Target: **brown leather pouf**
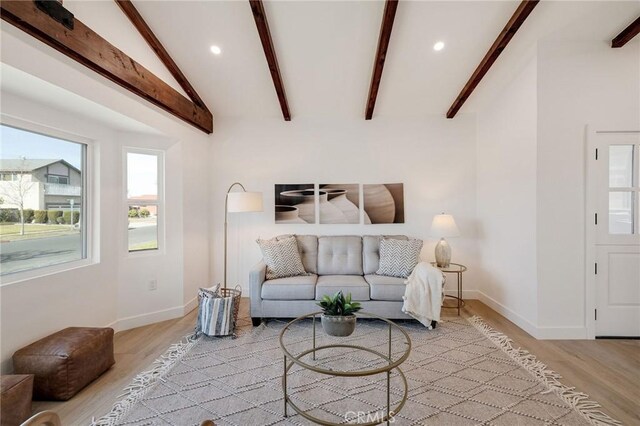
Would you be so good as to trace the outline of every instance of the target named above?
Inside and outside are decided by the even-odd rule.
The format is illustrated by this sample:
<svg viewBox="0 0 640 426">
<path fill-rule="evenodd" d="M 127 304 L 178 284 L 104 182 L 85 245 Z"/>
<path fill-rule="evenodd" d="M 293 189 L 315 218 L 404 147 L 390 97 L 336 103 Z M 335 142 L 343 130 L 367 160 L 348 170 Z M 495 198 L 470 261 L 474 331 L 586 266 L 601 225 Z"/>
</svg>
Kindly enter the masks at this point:
<svg viewBox="0 0 640 426">
<path fill-rule="evenodd" d="M 31 416 L 31 409 L 34 375 L 2 375 L 0 378 L 0 426 L 16 426 L 21 424 Z"/>
<path fill-rule="evenodd" d="M 114 364 L 113 339 L 114 331 L 110 328 L 88 328 L 70 327 L 55 333 L 17 351 L 13 356 L 14 372 L 24 374 L 34 374 L 34 399 L 57 400 L 67 400 L 108 369 Z"/>
</svg>

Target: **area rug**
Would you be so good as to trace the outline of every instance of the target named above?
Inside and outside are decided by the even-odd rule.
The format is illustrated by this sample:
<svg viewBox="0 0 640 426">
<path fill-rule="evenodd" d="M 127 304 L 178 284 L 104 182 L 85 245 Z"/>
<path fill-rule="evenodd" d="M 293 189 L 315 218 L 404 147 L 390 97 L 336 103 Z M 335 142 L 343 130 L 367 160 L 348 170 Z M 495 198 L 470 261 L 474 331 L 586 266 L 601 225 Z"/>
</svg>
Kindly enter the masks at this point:
<svg viewBox="0 0 640 426">
<path fill-rule="evenodd" d="M 411 339 L 411 356 L 400 366 L 408 381 L 408 398 L 403 408 L 392 416 L 394 425 L 621 425 L 600 410 L 599 406 L 584 394 L 562 384 L 559 376 L 526 351 L 514 347 L 507 336 L 494 330 L 478 317 L 469 318 L 447 318 L 434 330 L 427 330 L 416 322 L 399 322 Z M 200 425 L 203 420 L 210 419 L 220 426 L 307 425 L 311 423 L 289 408 L 289 417 L 284 417 L 282 387 L 283 357 L 277 337 L 286 322 L 271 321 L 234 338 L 189 338 L 171 347 L 152 369 L 137 376 L 107 416 L 93 421 L 92 425 Z M 326 422 L 356 424 L 381 418 L 386 410 L 386 374 L 352 378 L 341 378 L 318 374 L 294 365 L 289 374 L 288 385 L 290 397 L 299 407 Z M 315 363 L 331 368 L 349 370 L 379 367 L 384 360 L 349 349 L 334 349 L 318 353 Z M 340 341 L 359 345 L 383 352 L 388 350 L 388 329 L 381 321 L 358 321 L 356 334 Z M 286 332 L 286 344 L 295 354 L 311 347 L 312 322 L 306 321 Z M 395 406 L 403 398 L 403 381 L 395 371 L 391 376 L 391 406 Z M 407 349 L 401 332 L 393 332 L 392 337 L 392 358 L 398 359 Z M 318 345 L 335 342 L 318 329 Z"/>
</svg>

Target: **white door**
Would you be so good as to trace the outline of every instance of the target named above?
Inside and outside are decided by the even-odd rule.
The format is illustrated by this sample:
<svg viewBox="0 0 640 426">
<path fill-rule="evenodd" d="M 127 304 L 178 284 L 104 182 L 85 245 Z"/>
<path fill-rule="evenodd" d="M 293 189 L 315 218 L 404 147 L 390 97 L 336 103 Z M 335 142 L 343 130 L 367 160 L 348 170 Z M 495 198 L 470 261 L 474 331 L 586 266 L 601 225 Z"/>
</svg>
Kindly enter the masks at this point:
<svg viewBox="0 0 640 426">
<path fill-rule="evenodd" d="M 591 181 L 596 210 L 593 214 L 593 222 L 595 229 L 595 263 L 594 267 L 595 281 L 595 337 L 640 337 L 640 132 L 603 132 L 595 134 L 591 154 L 594 158 L 587 172 L 594 173 Z"/>
</svg>

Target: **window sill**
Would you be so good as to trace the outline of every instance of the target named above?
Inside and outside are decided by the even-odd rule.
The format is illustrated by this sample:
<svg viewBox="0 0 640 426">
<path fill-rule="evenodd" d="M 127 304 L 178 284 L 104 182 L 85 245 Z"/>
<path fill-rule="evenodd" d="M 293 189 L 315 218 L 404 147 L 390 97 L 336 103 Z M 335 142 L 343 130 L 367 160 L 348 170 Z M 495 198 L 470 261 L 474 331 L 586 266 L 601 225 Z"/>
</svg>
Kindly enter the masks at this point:
<svg viewBox="0 0 640 426">
<path fill-rule="evenodd" d="M 82 259 L 62 263 L 54 265 L 46 266 L 25 271 L 21 271 L 0 276 L 0 287 L 7 286 L 45 277 L 59 274 L 98 264 L 99 262 L 92 259 Z"/>
</svg>

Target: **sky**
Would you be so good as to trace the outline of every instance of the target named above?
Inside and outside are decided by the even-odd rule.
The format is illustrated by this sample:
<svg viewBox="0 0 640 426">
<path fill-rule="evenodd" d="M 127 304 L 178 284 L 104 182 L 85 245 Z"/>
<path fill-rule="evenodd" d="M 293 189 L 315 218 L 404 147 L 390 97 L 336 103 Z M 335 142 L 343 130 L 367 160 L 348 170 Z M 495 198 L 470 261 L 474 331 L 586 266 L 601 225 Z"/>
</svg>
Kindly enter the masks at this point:
<svg viewBox="0 0 640 426">
<path fill-rule="evenodd" d="M 0 159 L 16 159 L 24 157 L 31 159 L 63 159 L 77 168 L 81 170 L 82 146 L 81 144 L 66 141 L 18 129 L 3 125 L 0 125 Z"/>
<path fill-rule="evenodd" d="M 157 182 L 157 173 L 158 157 L 154 155 L 135 153 L 128 153 L 127 158 L 127 190 L 129 198 L 133 198 L 146 195 L 158 195 Z"/>
<path fill-rule="evenodd" d="M 24 157 L 31 159 L 63 159 L 82 171 L 82 144 L 67 141 L 2 125 L 0 125 L 0 159 L 18 159 Z M 127 189 L 128 197 L 132 197 L 158 194 L 158 156 L 135 153 L 129 153 L 127 157 Z"/>
</svg>

